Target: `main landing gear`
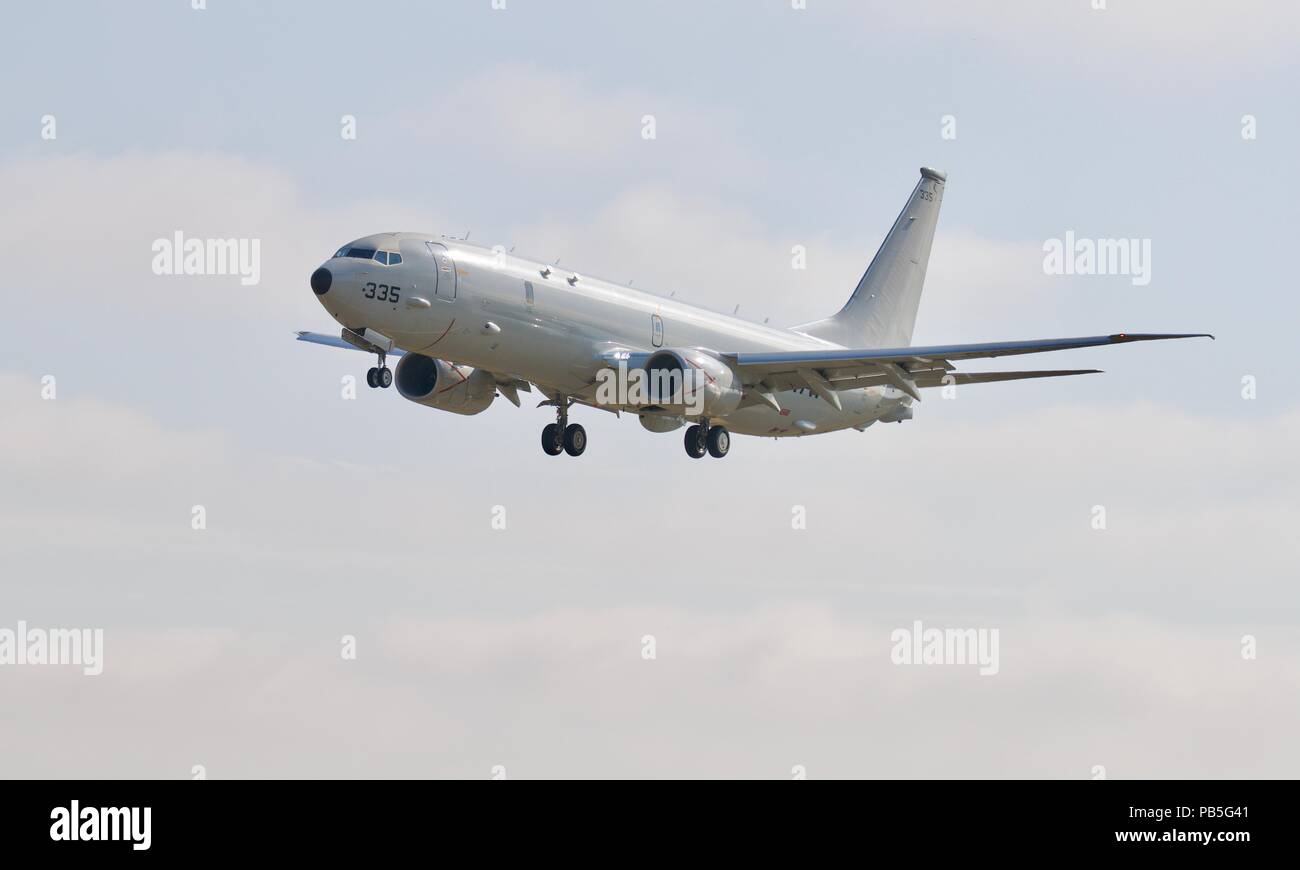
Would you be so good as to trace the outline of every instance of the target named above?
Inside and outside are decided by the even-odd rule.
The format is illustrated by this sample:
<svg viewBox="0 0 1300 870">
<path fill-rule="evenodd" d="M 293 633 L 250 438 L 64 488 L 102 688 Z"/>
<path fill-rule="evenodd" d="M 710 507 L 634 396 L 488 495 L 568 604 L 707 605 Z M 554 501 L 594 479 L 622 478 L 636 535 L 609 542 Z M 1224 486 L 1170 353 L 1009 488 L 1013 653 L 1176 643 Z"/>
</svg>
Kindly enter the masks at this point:
<svg viewBox="0 0 1300 870">
<path fill-rule="evenodd" d="M 543 428 L 541 439 L 543 451 L 549 455 L 558 455 L 563 452 L 575 457 L 579 456 L 584 452 L 587 445 L 587 437 L 584 427 L 579 424 L 568 424 L 568 409 L 572 401 L 560 395 L 555 402 L 557 410 L 557 422 L 548 425 Z"/>
<path fill-rule="evenodd" d="M 702 458 L 706 452 L 714 458 L 723 458 L 728 454 L 730 445 L 730 436 L 728 430 L 722 426 L 710 426 L 708 419 L 703 419 L 700 424 L 688 427 L 685 434 L 684 444 L 687 455 L 694 459 Z"/>
<path fill-rule="evenodd" d="M 378 367 L 373 367 L 368 370 L 367 375 L 367 383 L 372 388 L 387 388 L 391 386 L 393 378 L 392 372 L 386 365 L 385 354 L 381 353 L 378 355 L 379 363 Z"/>
</svg>

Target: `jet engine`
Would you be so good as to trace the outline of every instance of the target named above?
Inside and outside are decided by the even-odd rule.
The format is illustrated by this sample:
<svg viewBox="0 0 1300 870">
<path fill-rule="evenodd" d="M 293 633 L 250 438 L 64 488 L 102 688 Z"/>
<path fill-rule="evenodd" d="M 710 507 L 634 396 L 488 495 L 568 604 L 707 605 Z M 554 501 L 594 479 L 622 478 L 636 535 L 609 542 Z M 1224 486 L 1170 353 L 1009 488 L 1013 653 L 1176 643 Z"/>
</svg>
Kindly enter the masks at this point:
<svg viewBox="0 0 1300 870">
<path fill-rule="evenodd" d="M 647 395 L 650 403 L 675 410 L 680 409 L 689 416 L 724 416 L 737 409 L 743 394 L 743 385 L 730 366 L 701 349 L 665 349 L 655 353 L 647 359 L 644 367 L 647 377 Z"/>
<path fill-rule="evenodd" d="M 484 411 L 492 402 L 496 394 L 496 381 L 490 372 L 468 366 L 455 364 L 415 353 L 406 353 L 396 367 L 394 380 L 398 391 L 403 397 L 419 404 L 464 415 L 473 415 Z"/>
</svg>

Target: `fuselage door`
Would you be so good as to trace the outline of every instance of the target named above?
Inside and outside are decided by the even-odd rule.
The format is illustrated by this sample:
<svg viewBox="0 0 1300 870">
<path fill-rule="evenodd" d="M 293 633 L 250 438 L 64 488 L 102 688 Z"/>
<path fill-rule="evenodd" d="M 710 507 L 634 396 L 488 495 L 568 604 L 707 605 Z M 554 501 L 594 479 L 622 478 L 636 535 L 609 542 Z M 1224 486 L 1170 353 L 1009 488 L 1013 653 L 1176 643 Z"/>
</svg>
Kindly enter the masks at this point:
<svg viewBox="0 0 1300 870">
<path fill-rule="evenodd" d="M 652 335 L 651 334 L 652 346 L 657 347 L 662 347 L 664 339 L 664 327 L 662 319 L 659 314 L 654 314 L 651 319 Z"/>
<path fill-rule="evenodd" d="M 436 288 L 435 293 L 437 298 L 447 301 L 453 301 L 456 297 L 456 272 L 455 265 L 445 246 L 435 242 L 429 241 L 426 245 L 434 261 L 436 280 Z"/>
<path fill-rule="evenodd" d="M 444 249 L 436 253 L 436 257 L 438 276 L 437 297 L 450 301 L 456 299 L 456 287 L 457 279 L 455 265 L 448 252 Z"/>
</svg>

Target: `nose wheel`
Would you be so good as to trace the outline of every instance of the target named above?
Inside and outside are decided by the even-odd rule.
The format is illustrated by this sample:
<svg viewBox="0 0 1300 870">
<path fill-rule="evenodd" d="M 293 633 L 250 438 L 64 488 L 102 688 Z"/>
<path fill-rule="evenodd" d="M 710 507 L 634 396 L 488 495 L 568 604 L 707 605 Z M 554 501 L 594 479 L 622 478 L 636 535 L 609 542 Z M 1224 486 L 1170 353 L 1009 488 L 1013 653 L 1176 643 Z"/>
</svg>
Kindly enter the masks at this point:
<svg viewBox="0 0 1300 870">
<path fill-rule="evenodd" d="M 385 355 L 380 353 L 379 358 L 379 366 L 370 368 L 367 373 L 367 384 L 372 388 L 390 388 L 393 378 L 392 371 L 386 366 Z"/>
<path fill-rule="evenodd" d="M 575 457 L 579 456 L 585 451 L 587 444 L 587 435 L 582 425 L 568 423 L 568 408 L 571 403 L 566 397 L 558 397 L 554 403 L 557 408 L 557 422 L 549 424 L 543 428 L 541 439 L 543 451 L 549 455 L 558 455 L 563 452 Z"/>
<path fill-rule="evenodd" d="M 685 433 L 684 445 L 687 455 L 694 459 L 701 458 L 707 453 L 715 458 L 723 458 L 728 454 L 730 445 L 730 434 L 724 426 L 710 426 L 707 420 L 703 420 L 701 424 L 689 426 Z"/>
</svg>

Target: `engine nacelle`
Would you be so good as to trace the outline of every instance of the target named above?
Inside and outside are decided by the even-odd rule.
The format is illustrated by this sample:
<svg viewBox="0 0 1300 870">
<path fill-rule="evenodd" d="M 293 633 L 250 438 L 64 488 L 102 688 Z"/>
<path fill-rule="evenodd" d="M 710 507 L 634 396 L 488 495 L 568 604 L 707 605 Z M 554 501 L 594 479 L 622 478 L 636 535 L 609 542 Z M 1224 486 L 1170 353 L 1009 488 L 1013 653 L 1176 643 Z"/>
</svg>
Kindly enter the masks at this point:
<svg viewBox="0 0 1300 870">
<path fill-rule="evenodd" d="M 696 417 L 725 416 L 737 408 L 743 395 L 743 385 L 731 367 L 705 351 L 698 349 L 664 349 L 653 354 L 646 362 L 644 367 L 647 377 L 647 390 L 652 403 L 675 410 L 680 409 L 685 416 Z"/>
<path fill-rule="evenodd" d="M 638 416 L 642 426 L 648 431 L 656 433 L 666 433 L 681 428 L 684 424 L 683 418 L 678 416 L 666 416 L 647 414 Z"/>
<path fill-rule="evenodd" d="M 888 423 L 896 422 L 899 423 L 913 419 L 913 409 L 909 400 L 909 404 L 898 404 L 891 408 L 879 418 L 881 422 Z"/>
<path fill-rule="evenodd" d="M 415 353 L 406 353 L 399 361 L 395 371 L 394 382 L 400 395 L 419 404 L 464 415 L 473 415 L 484 411 L 494 400 L 496 393 L 496 380 L 489 372 L 468 366 L 455 364 Z"/>
</svg>

